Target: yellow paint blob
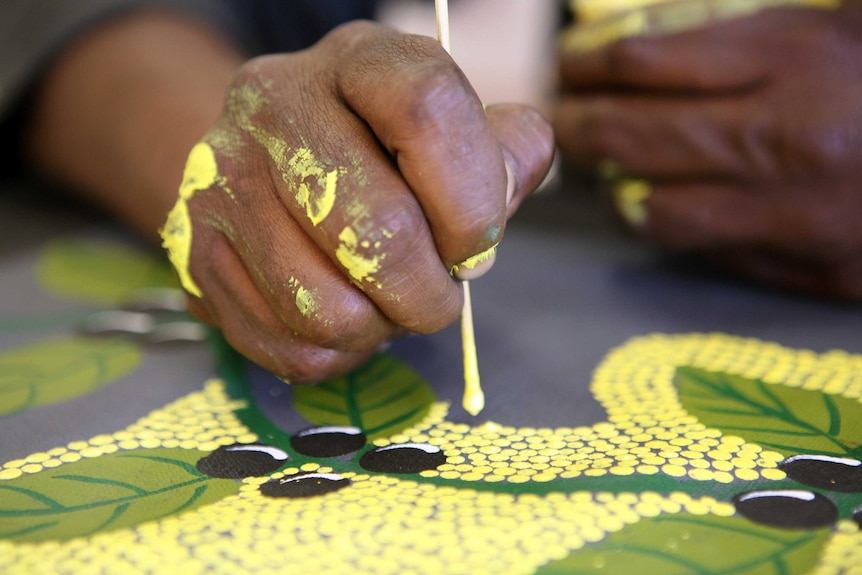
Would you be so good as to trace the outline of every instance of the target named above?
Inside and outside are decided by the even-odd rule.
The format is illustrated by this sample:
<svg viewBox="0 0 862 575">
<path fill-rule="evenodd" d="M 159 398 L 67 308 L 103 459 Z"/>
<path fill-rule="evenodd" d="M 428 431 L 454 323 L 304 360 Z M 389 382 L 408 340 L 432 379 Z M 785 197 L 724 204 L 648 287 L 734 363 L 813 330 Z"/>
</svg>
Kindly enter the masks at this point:
<svg viewBox="0 0 862 575">
<path fill-rule="evenodd" d="M 372 275 L 380 270 L 380 263 L 384 256 L 378 255 L 371 257 L 365 257 L 358 253 L 359 244 L 359 240 L 354 230 L 348 226 L 343 229 L 339 236 L 340 244 L 336 252 L 336 257 L 356 282 L 376 282 Z"/>
<path fill-rule="evenodd" d="M 638 180 L 624 179 L 615 184 L 613 190 L 613 200 L 616 207 L 621 216 L 633 227 L 637 229 L 641 227 L 646 223 L 648 212 L 645 203 L 652 194 L 652 188 L 650 184 L 643 180 Z"/>
<path fill-rule="evenodd" d="M 193 235 L 192 226 L 187 203 L 197 191 L 208 189 L 218 181 L 218 167 L 213 149 L 204 141 L 194 146 L 189 155 L 185 168 L 177 202 L 168 215 L 167 222 L 160 232 L 163 247 L 167 250 L 169 258 L 177 272 L 184 290 L 197 297 L 202 297 L 202 292 L 193 280 L 189 271 L 189 264 Z"/>
</svg>

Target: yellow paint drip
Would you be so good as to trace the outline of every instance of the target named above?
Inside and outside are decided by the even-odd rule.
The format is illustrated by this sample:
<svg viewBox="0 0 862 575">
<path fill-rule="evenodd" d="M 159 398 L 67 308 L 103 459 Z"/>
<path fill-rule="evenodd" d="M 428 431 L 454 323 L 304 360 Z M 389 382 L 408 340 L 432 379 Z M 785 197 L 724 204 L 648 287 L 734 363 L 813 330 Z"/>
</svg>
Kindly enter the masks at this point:
<svg viewBox="0 0 862 575">
<path fill-rule="evenodd" d="M 465 410 L 473 416 L 478 415 L 484 407 L 485 401 L 484 395 L 481 385 L 478 367 L 477 354 L 473 324 L 470 290 L 469 282 L 464 282 L 463 286 L 464 292 L 464 306 L 462 312 L 461 328 L 465 386 L 462 404 Z"/>
<path fill-rule="evenodd" d="M 380 262 L 384 256 L 363 257 L 357 250 L 360 246 L 359 240 L 354 230 L 348 226 L 343 229 L 339 236 L 340 244 L 336 252 L 336 257 L 356 282 L 375 282 L 372 274 L 376 273 L 380 268 Z"/>
<path fill-rule="evenodd" d="M 168 215 L 167 222 L 160 232 L 163 247 L 167 250 L 169 258 L 177 272 L 184 290 L 197 297 L 202 297 L 202 292 L 192 278 L 189 269 L 193 232 L 187 203 L 197 191 L 208 189 L 219 180 L 217 163 L 213 149 L 207 143 L 201 142 L 194 146 L 189 155 L 185 168 L 177 202 Z"/>
</svg>

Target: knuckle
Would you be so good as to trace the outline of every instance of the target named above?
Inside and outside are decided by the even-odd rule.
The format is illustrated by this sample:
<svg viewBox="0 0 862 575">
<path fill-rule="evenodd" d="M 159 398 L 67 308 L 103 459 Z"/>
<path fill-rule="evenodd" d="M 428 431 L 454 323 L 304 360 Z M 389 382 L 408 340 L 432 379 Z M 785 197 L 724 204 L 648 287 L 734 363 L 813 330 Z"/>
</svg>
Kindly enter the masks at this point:
<svg viewBox="0 0 862 575">
<path fill-rule="evenodd" d="M 590 161 L 595 162 L 606 160 L 620 160 L 619 156 L 628 143 L 628 135 L 612 104 L 608 102 L 596 103 L 590 112 L 583 119 L 581 128 L 582 146 L 587 152 Z"/>
<path fill-rule="evenodd" d="M 450 126 L 458 127 L 451 119 L 461 117 L 473 112 L 479 107 L 479 103 L 459 68 L 450 59 L 428 58 L 401 69 L 395 81 L 404 88 L 399 100 L 400 113 L 403 117 L 405 128 L 402 138 L 411 139 L 418 135 L 424 135 L 449 121 Z M 459 142 L 459 138 L 453 138 L 452 142 Z M 464 128 L 470 127 L 465 124 Z"/>
<path fill-rule="evenodd" d="M 356 290 L 339 286 L 334 293 L 323 297 L 321 301 L 333 303 L 311 317 L 304 319 L 302 329 L 303 339 L 321 348 L 341 350 L 364 351 L 373 348 L 383 339 L 380 326 L 381 322 L 379 313 L 367 297 Z"/>
<path fill-rule="evenodd" d="M 611 75 L 623 81 L 631 81 L 650 74 L 649 69 L 651 62 L 646 48 L 648 44 L 643 39 L 635 38 L 620 40 L 608 47 L 605 53 L 605 65 Z"/>
</svg>

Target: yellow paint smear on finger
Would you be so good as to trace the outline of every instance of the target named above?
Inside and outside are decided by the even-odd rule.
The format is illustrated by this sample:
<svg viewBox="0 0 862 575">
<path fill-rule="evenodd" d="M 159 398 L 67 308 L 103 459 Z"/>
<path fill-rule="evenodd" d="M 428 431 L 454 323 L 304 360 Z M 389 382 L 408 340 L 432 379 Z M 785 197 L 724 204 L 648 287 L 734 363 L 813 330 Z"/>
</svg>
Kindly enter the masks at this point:
<svg viewBox="0 0 862 575">
<path fill-rule="evenodd" d="M 461 268 L 474 269 L 479 265 L 495 257 L 497 249 L 497 245 L 495 245 L 490 248 L 469 258 L 460 264 L 453 266 L 451 274 L 456 274 Z"/>
<path fill-rule="evenodd" d="M 298 204 L 305 209 L 307 216 L 315 227 L 328 216 L 334 206 L 340 169 L 336 169 L 327 171 L 308 148 L 298 148 L 286 163 L 287 171 L 299 178 L 300 182 L 295 194 Z"/>
<path fill-rule="evenodd" d="M 165 226 L 160 230 L 163 247 L 167 250 L 169 259 L 176 270 L 183 288 L 189 293 L 202 298 L 202 292 L 191 277 L 189 266 L 193 234 L 192 226 L 187 203 L 197 191 L 208 189 L 218 181 L 218 169 L 214 151 L 207 143 L 201 142 L 194 146 L 189 155 L 185 168 L 177 202 L 168 215 Z"/>
<path fill-rule="evenodd" d="M 355 281 L 359 283 L 364 282 L 376 282 L 372 275 L 380 270 L 380 263 L 384 256 L 380 255 L 376 255 L 372 257 L 365 257 L 357 252 L 360 247 L 360 243 L 356 233 L 352 228 L 348 226 L 343 229 L 339 235 L 340 244 L 337 249 L 336 254 L 337 259 L 344 267 Z"/>
<path fill-rule="evenodd" d="M 319 308 L 314 292 L 306 289 L 300 285 L 297 290 L 295 300 L 296 305 L 301 314 L 306 318 L 310 318 L 317 312 Z"/>
</svg>

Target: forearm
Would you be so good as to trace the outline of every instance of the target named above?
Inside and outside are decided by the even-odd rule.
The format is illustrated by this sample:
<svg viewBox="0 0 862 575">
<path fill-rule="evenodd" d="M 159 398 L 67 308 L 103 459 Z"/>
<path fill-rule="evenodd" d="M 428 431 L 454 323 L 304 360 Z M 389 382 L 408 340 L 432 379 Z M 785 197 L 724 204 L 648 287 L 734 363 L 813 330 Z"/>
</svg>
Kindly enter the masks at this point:
<svg viewBox="0 0 862 575">
<path fill-rule="evenodd" d="M 219 114 L 227 84 L 244 58 L 231 44 L 208 27 L 173 13 L 137 12 L 94 30 L 67 48 L 48 71 L 35 94 L 32 119 L 25 132 L 26 155 L 35 168 L 119 217 L 149 240 L 157 241 L 157 232 L 175 199 L 187 152 L 207 130 Z"/>
</svg>

